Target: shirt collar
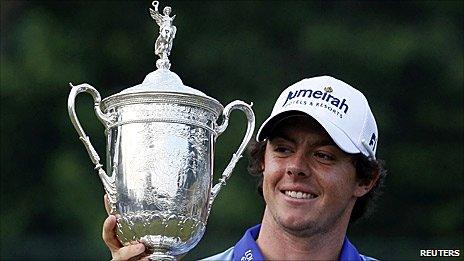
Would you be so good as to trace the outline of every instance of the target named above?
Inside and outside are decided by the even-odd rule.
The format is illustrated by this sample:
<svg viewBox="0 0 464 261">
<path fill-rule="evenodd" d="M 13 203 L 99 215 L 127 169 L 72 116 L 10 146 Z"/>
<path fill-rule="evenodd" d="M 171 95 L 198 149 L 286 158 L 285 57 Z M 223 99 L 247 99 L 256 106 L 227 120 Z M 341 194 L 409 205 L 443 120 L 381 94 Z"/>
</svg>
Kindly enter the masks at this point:
<svg viewBox="0 0 464 261">
<path fill-rule="evenodd" d="M 261 225 L 259 224 L 250 228 L 246 231 L 244 235 L 236 244 L 234 248 L 233 261 L 240 261 L 247 260 L 245 261 L 260 260 L 265 260 L 259 248 L 256 243 L 256 240 L 258 237 Z M 358 251 L 354 245 L 350 242 L 346 236 L 345 237 L 340 254 L 339 261 L 357 261 L 362 260 Z"/>
<path fill-rule="evenodd" d="M 346 236 L 345 237 L 342 247 L 339 259 L 341 261 L 361 261 L 362 259 L 358 251 L 354 245 L 352 244 L 351 243 Z"/>
</svg>

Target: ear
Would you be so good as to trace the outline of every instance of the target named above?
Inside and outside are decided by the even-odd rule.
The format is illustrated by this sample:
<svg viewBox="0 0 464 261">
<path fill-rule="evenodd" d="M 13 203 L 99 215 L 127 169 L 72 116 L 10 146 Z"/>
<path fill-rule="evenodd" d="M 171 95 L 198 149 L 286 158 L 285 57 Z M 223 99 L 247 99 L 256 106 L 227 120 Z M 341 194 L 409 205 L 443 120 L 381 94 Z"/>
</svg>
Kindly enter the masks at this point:
<svg viewBox="0 0 464 261">
<path fill-rule="evenodd" d="M 358 198 L 363 196 L 369 192 L 374 186 L 378 182 L 380 175 L 380 170 L 377 168 L 373 170 L 373 178 L 369 181 L 358 181 L 355 189 L 354 194 Z"/>
</svg>

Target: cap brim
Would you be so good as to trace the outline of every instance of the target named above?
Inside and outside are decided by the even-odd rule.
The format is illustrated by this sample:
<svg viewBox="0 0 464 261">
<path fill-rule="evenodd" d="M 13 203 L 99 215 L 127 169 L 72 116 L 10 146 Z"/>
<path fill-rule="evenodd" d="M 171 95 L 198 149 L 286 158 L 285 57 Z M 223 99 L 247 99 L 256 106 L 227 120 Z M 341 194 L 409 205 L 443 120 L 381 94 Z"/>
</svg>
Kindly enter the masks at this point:
<svg viewBox="0 0 464 261">
<path fill-rule="evenodd" d="M 329 135 L 338 146 L 344 151 L 351 154 L 362 153 L 354 144 L 344 132 L 334 124 L 328 120 L 318 116 L 317 114 L 312 115 L 302 111 L 297 110 L 293 110 L 280 113 L 270 117 L 263 123 L 258 131 L 256 138 L 258 142 L 262 141 L 268 137 L 272 132 L 276 126 L 284 120 L 290 117 L 301 115 L 306 115 L 314 119 L 326 130 Z"/>
</svg>

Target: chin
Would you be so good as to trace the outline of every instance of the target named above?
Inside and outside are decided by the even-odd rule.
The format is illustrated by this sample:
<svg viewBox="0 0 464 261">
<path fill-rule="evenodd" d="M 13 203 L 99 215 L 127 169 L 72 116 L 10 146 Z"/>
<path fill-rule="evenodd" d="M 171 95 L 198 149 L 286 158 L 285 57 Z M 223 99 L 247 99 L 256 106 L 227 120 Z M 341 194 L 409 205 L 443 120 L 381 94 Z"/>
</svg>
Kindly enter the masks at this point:
<svg viewBox="0 0 464 261">
<path fill-rule="evenodd" d="M 309 236 L 313 235 L 319 231 L 318 227 L 317 227 L 315 222 L 293 222 L 295 223 L 286 224 L 282 224 L 282 226 L 287 233 L 297 236 L 301 237 L 304 236 Z"/>
<path fill-rule="evenodd" d="M 293 233 L 305 231 L 310 230 L 312 231 L 314 229 L 316 222 L 314 221 L 308 220 L 307 213 L 304 219 L 302 215 L 289 215 L 281 216 L 281 218 L 278 218 L 277 221 L 285 230 L 289 232 L 292 231 Z"/>
</svg>

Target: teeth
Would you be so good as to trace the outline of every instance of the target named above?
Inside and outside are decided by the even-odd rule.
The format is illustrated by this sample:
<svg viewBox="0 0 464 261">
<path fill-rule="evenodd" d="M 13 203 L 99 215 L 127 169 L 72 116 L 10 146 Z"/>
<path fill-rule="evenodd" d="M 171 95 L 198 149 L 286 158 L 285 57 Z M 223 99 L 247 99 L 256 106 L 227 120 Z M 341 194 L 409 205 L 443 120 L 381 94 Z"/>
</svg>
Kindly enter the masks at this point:
<svg viewBox="0 0 464 261">
<path fill-rule="evenodd" d="M 316 196 L 312 194 L 306 193 L 299 191 L 285 191 L 285 195 L 286 195 L 292 198 L 303 199 L 308 199 L 315 198 Z"/>
</svg>

